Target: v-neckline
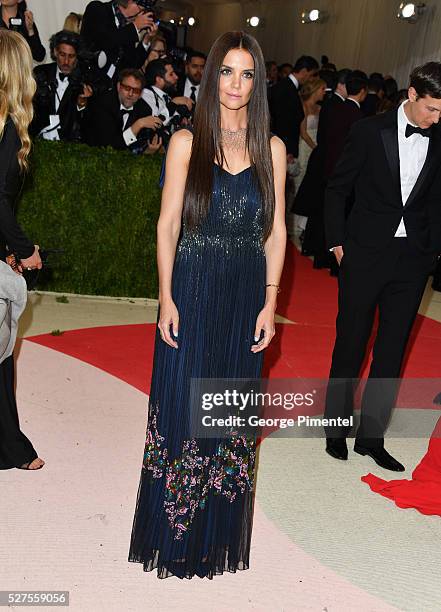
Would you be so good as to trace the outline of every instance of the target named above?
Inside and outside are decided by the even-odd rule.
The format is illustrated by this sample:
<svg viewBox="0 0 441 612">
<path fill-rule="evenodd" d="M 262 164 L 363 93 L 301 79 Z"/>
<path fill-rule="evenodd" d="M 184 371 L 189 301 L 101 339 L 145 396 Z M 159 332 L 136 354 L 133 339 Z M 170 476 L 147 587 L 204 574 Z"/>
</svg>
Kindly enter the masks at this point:
<svg viewBox="0 0 441 612">
<path fill-rule="evenodd" d="M 250 169 L 253 166 L 251 165 L 250 165 L 245 168 L 237 173 L 234 174 L 230 172 L 216 163 L 214 163 L 220 170 L 226 173 L 230 176 L 234 177 L 238 176 L 242 174 L 246 171 Z"/>
</svg>

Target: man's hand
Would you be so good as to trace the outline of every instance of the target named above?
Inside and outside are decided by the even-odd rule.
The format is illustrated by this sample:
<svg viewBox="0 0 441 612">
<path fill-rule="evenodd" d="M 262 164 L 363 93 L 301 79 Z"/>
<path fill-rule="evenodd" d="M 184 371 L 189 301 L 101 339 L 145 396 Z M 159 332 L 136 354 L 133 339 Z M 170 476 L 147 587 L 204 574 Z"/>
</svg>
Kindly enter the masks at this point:
<svg viewBox="0 0 441 612">
<path fill-rule="evenodd" d="M 179 96 L 172 99 L 172 102 L 176 104 L 177 105 L 183 105 L 187 106 L 188 110 L 191 111 L 193 107 L 194 103 L 192 99 L 184 96 Z"/>
<path fill-rule="evenodd" d="M 28 36 L 33 36 L 35 32 L 34 29 L 34 21 L 33 14 L 31 11 L 27 10 L 24 14 L 25 20 L 25 26 L 28 32 Z"/>
<path fill-rule="evenodd" d="M 133 22 L 135 25 L 138 31 L 146 30 L 146 29 L 150 30 L 154 25 L 153 13 L 149 13 L 141 12 L 136 17 Z"/>
<path fill-rule="evenodd" d="M 154 21 L 152 26 L 148 27 L 148 32 L 144 35 L 143 40 L 143 44 L 148 45 L 149 45 L 154 36 L 157 34 L 158 30 L 158 26 Z"/>
<path fill-rule="evenodd" d="M 146 116 L 148 117 L 143 117 L 134 122 L 131 128 L 135 136 L 137 136 L 139 132 L 143 129 L 151 129 L 155 130 L 161 128 L 163 123 L 162 120 L 155 116 Z"/>
<path fill-rule="evenodd" d="M 338 264 L 340 265 L 342 259 L 344 254 L 342 246 L 337 246 L 333 248 L 333 252 L 336 258 Z"/>
<path fill-rule="evenodd" d="M 162 138 L 157 134 L 155 134 L 152 139 L 149 143 L 148 147 L 145 149 L 144 154 L 153 154 L 159 151 L 162 146 Z"/>
<path fill-rule="evenodd" d="M 82 94 L 79 95 L 77 99 L 77 103 L 78 107 L 82 109 L 86 106 L 89 97 L 90 98 L 93 94 L 93 90 L 91 86 L 89 85 L 84 84 L 83 86 L 83 90 Z"/>
</svg>

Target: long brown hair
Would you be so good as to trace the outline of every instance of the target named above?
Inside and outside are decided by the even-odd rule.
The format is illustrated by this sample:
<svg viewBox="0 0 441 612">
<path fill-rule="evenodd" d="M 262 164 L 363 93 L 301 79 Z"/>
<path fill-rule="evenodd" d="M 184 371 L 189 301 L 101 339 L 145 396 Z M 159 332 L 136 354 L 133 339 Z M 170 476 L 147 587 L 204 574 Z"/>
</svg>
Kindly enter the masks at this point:
<svg viewBox="0 0 441 612">
<path fill-rule="evenodd" d="M 206 215 L 210 205 L 213 183 L 213 161 L 222 167 L 226 159 L 221 142 L 221 120 L 219 90 L 220 71 L 226 54 L 233 49 L 243 49 L 249 52 L 254 61 L 254 77 L 253 88 L 248 106 L 247 133 L 247 146 L 251 164 L 259 185 L 262 201 L 264 220 L 263 240 L 267 239 L 271 232 L 274 219 L 275 200 L 272 158 L 270 140 L 270 121 L 267 97 L 265 61 L 260 47 L 255 38 L 244 32 L 232 31 L 224 34 L 217 39 L 210 50 L 205 67 L 198 97 L 194 120 L 192 148 L 184 196 L 183 221 L 190 230 L 197 228 Z"/>
<path fill-rule="evenodd" d="M 4 29 L 0 29 L 0 140 L 2 137 L 8 116 L 10 116 L 16 127 L 22 145 L 18 153 L 18 159 L 21 170 L 27 169 L 31 144 L 28 129 L 33 117 L 33 108 L 32 101 L 36 88 L 36 84 L 32 73 L 33 63 L 30 49 L 25 39 L 18 33 Z"/>
</svg>

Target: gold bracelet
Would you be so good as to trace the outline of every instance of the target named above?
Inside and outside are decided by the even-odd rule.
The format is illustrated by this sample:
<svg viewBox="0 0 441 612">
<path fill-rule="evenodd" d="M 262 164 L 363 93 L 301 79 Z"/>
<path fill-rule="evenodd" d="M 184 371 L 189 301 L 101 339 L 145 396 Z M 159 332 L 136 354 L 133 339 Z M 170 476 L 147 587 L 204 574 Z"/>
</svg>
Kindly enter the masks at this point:
<svg viewBox="0 0 441 612">
<path fill-rule="evenodd" d="M 266 284 L 265 287 L 276 287 L 278 291 L 276 292 L 279 293 L 281 292 L 280 286 L 275 284 Z"/>
</svg>

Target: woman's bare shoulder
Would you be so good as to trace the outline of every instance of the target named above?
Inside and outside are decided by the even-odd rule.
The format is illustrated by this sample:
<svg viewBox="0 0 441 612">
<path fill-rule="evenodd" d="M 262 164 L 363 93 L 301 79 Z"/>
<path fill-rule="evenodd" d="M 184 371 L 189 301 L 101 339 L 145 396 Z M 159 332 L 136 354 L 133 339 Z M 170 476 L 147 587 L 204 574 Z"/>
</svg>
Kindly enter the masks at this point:
<svg viewBox="0 0 441 612">
<path fill-rule="evenodd" d="M 180 129 L 172 135 L 170 140 L 168 149 L 167 153 L 167 157 L 170 158 L 170 156 L 188 160 L 191 154 L 191 150 L 193 138 L 193 134 L 189 130 L 185 129 Z"/>
</svg>

